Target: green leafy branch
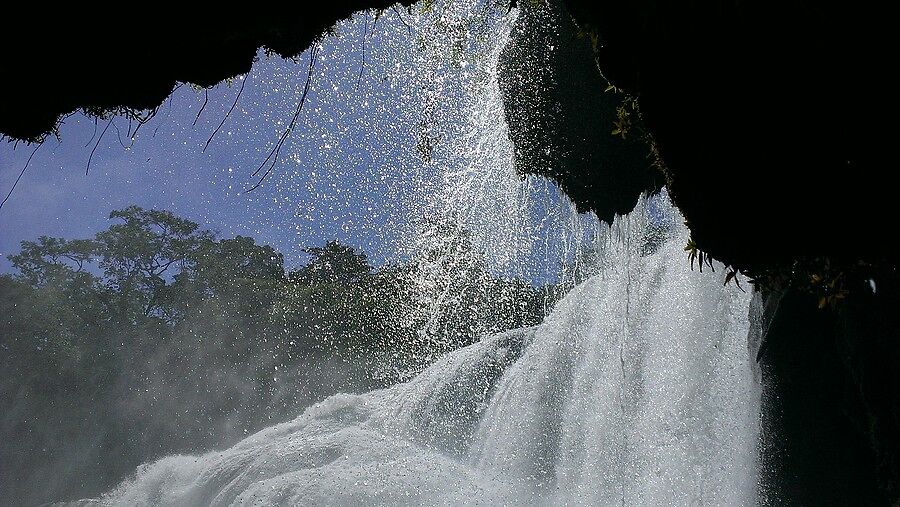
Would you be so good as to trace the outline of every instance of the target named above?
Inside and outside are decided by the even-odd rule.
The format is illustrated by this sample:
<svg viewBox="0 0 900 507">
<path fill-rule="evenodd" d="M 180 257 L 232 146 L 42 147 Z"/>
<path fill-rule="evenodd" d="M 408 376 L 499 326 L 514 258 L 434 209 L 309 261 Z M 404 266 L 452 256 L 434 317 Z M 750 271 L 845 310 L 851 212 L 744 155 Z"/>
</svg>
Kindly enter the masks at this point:
<svg viewBox="0 0 900 507">
<path fill-rule="evenodd" d="M 713 258 L 706 253 L 699 249 L 694 239 L 690 238 L 683 250 L 688 253 L 692 271 L 696 260 L 698 262 L 699 270 L 702 274 L 704 265 L 708 266 L 714 273 L 715 271 L 713 264 Z"/>
</svg>

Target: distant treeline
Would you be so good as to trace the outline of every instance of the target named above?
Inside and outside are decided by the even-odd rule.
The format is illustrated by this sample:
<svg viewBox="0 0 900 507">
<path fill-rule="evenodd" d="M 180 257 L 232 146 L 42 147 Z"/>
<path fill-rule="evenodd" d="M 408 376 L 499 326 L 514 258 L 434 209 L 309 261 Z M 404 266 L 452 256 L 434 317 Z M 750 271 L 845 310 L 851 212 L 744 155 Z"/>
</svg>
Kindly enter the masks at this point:
<svg viewBox="0 0 900 507">
<path fill-rule="evenodd" d="M 544 316 L 549 290 L 493 276 L 471 255 L 466 263 L 445 262 L 439 249 L 403 264 L 374 268 L 364 254 L 337 242 L 307 249 L 308 264 L 286 273 L 282 254 L 245 236 L 225 239 L 169 212 L 131 207 L 111 212 L 112 225 L 89 239 L 40 238 L 22 242 L 20 253 L 8 257 L 18 273 L 0 276 L 0 504 L 34 504 L 96 495 L 126 477 L 136 465 L 168 454 L 201 451 L 228 444 L 262 427 L 297 416 L 303 408 L 333 393 L 366 390 L 392 384 L 446 352 L 475 341 L 485 334 L 537 323 Z M 427 311 L 416 275 L 427 262 L 440 269 L 465 270 L 464 276 L 440 277 L 427 283 L 454 301 L 439 312 Z M 456 254 L 470 247 L 463 232 L 448 243 Z"/>
</svg>

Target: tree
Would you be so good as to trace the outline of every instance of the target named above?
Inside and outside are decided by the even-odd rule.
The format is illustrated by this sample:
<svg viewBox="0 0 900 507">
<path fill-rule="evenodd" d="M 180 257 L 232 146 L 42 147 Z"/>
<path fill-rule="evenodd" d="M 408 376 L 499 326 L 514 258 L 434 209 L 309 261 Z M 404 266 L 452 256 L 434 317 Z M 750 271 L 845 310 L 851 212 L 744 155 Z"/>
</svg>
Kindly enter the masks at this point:
<svg viewBox="0 0 900 507">
<path fill-rule="evenodd" d="M 533 322 L 541 313 L 534 304 L 538 291 L 522 281 L 497 279 L 479 261 L 464 233 L 456 234 L 412 263 L 373 268 L 365 254 L 335 240 L 307 250 L 309 262 L 286 275 L 283 256 L 270 246 L 242 236 L 223 240 L 197 224 L 168 212 L 131 207 L 111 212 L 112 225 L 88 239 L 41 238 L 23 242 L 20 252 L 9 257 L 18 274 L 0 277 L 0 444 L 0 463 L 18 463 L 15 469 L 0 468 L 0 491 L 26 504 L 97 495 L 145 461 L 170 453 L 202 451 L 228 444 L 264 426 L 296 416 L 302 408 L 338 392 L 357 392 L 390 385 L 447 351 L 472 342 L 487 333 Z M 419 280 L 436 282 L 428 294 L 447 294 L 435 321 L 410 311 L 422 302 Z M 432 279 L 422 276 L 425 264 L 434 267 Z M 36 483 L 52 485 L 37 492 L 32 489 Z"/>
<path fill-rule="evenodd" d="M 329 241 L 322 247 L 315 247 L 305 248 L 304 251 L 311 256 L 310 262 L 298 271 L 297 275 L 308 284 L 321 283 L 353 282 L 358 281 L 371 274 L 372 270 L 364 253 L 357 252 L 351 247 L 336 241 Z"/>
<path fill-rule="evenodd" d="M 200 230 L 197 223 L 176 216 L 169 211 L 145 210 L 136 206 L 130 206 L 124 209 L 111 212 L 109 219 L 121 219 L 124 223 L 116 224 L 97 234 L 95 239 L 99 256 L 99 266 L 103 271 L 107 286 L 116 295 L 115 308 L 116 317 L 123 322 L 137 323 L 142 317 L 161 314 L 162 292 L 168 279 L 172 279 L 176 270 L 183 272 L 191 267 L 196 259 L 196 251 L 214 240 L 214 236 L 210 231 Z"/>
<path fill-rule="evenodd" d="M 19 254 L 9 256 L 11 263 L 19 272 L 19 278 L 33 286 L 43 286 L 49 283 L 66 283 L 77 277 L 77 274 L 84 273 L 85 269 L 93 260 L 96 250 L 96 244 L 91 240 L 74 240 L 68 241 L 64 239 L 45 236 L 40 236 L 36 242 L 26 241 L 21 242 L 21 249 Z"/>
</svg>

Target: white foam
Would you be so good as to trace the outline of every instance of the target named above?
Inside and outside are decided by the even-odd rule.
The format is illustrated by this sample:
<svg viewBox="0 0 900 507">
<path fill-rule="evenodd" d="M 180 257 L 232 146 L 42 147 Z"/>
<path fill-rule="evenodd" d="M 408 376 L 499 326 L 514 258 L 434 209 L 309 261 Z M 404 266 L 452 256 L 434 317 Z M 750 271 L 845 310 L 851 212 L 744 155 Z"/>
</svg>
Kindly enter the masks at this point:
<svg viewBox="0 0 900 507">
<path fill-rule="evenodd" d="M 136 476 L 99 500 L 109 505 L 392 505 L 529 504 L 656 505 L 682 504 L 749 505 L 755 503 L 755 468 L 759 391 L 753 379 L 747 343 L 749 296 L 723 284 L 723 274 L 692 272 L 680 247 L 687 238 L 681 229 L 653 255 L 641 255 L 646 219 L 641 217 L 619 221 L 606 243 L 599 273 L 569 292 L 542 325 L 493 336 L 447 355 L 407 383 L 362 395 L 336 395 L 310 408 L 294 421 L 267 428 L 227 450 L 199 456 L 169 457 L 137 469 Z"/>
</svg>

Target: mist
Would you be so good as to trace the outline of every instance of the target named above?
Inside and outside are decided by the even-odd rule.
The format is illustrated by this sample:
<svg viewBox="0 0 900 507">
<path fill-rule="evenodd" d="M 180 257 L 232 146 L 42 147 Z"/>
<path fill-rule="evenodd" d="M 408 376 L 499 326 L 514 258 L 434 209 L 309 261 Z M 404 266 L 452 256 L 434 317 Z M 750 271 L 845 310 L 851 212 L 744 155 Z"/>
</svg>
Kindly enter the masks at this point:
<svg viewBox="0 0 900 507">
<path fill-rule="evenodd" d="M 172 454 L 199 453 L 228 446 L 268 425 L 292 419 L 309 406 L 336 393 L 358 393 L 391 385 L 415 374 L 445 352 L 470 344 L 485 334 L 537 323 L 543 316 L 551 290 L 489 274 L 462 231 L 445 230 L 456 261 L 445 267 L 456 271 L 465 264 L 468 278 L 479 282 L 465 286 L 435 285 L 435 290 L 454 293 L 455 297 L 424 313 L 418 281 L 427 270 L 433 282 L 442 279 L 428 259 L 447 259 L 447 252 L 430 251 L 404 264 L 372 267 L 365 254 L 335 241 L 307 249 L 309 263 L 286 273 L 281 253 L 248 237 L 223 238 L 193 222 L 163 210 L 147 210 L 134 206 L 110 213 L 111 226 L 87 239 L 42 238 L 23 242 L 20 252 L 8 257 L 17 272 L 0 277 L 0 348 L 0 406 L 4 406 L 0 436 L 0 462 L 7 464 L 0 473 L 2 505 L 30 505 L 96 496 L 131 475 L 138 465 Z"/>
</svg>

